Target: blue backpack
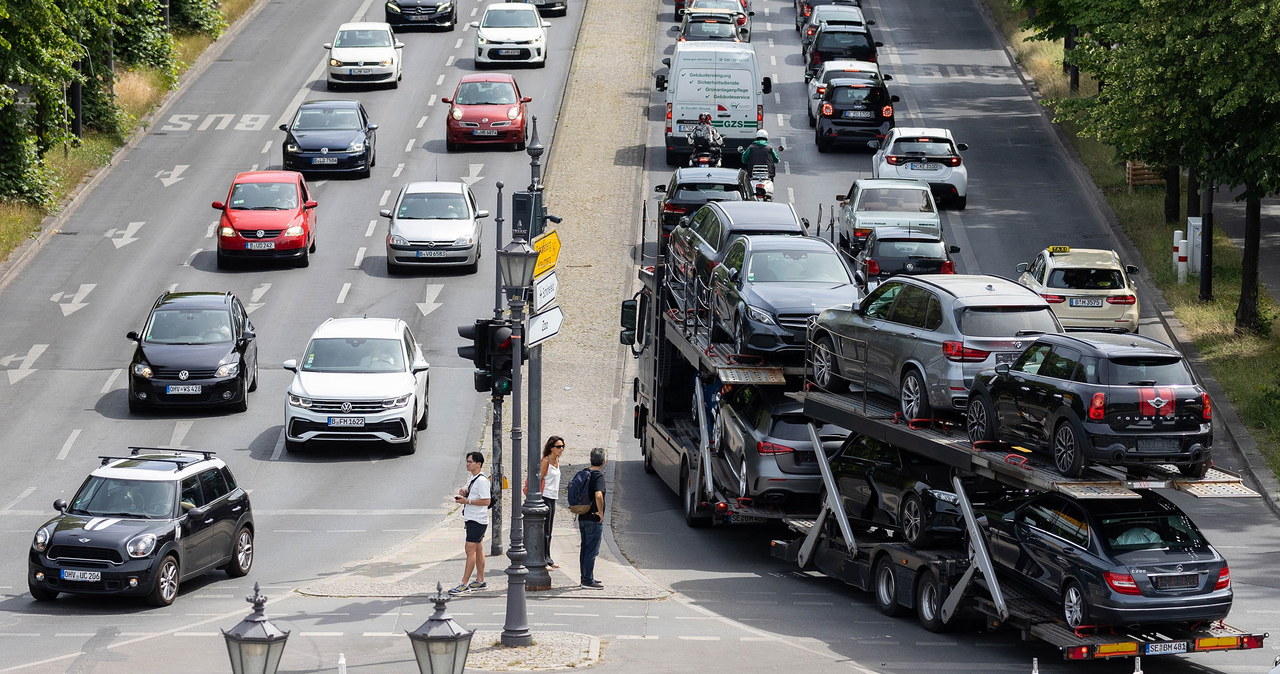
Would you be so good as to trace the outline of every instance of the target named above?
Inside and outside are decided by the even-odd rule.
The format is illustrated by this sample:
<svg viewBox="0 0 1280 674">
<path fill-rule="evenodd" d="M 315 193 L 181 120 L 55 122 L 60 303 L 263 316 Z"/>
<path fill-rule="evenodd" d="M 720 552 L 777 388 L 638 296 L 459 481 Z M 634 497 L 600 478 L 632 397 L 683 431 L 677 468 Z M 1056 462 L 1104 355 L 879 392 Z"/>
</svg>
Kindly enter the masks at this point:
<svg viewBox="0 0 1280 674">
<path fill-rule="evenodd" d="M 567 495 L 570 512 L 574 514 L 585 514 L 590 512 L 592 506 L 590 493 L 591 473 L 590 468 L 582 468 L 570 481 L 567 491 Z"/>
</svg>

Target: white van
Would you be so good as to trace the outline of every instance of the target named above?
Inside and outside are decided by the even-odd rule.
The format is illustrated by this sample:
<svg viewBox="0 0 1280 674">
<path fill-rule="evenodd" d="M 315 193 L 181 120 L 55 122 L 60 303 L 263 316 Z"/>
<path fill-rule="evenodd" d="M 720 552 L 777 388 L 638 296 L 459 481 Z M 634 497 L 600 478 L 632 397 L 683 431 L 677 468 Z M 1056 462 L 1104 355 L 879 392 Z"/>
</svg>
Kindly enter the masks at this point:
<svg viewBox="0 0 1280 674">
<path fill-rule="evenodd" d="M 677 42 L 673 57 L 661 61 L 669 68 L 668 73 L 656 75 L 656 89 L 666 92 L 665 121 L 666 163 L 671 166 L 682 164 L 682 159 L 692 154 L 692 146 L 687 136 L 695 129 L 700 113 L 710 113 L 714 125 L 724 138 L 725 157 L 734 156 L 734 148 L 752 143 L 758 129 L 763 128 L 763 96 L 771 92 L 771 80 L 767 77 L 761 78 L 754 49 L 749 43 L 709 42 Z"/>
</svg>

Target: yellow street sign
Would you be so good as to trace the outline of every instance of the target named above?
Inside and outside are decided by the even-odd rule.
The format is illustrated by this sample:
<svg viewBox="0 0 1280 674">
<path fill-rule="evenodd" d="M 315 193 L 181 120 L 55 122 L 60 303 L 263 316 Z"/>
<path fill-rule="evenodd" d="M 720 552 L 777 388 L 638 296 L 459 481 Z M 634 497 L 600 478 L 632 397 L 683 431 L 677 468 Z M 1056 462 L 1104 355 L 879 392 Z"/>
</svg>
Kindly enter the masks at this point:
<svg viewBox="0 0 1280 674">
<path fill-rule="evenodd" d="M 539 236 L 532 241 L 532 246 L 539 254 L 534 270 L 535 279 L 555 268 L 560 250 L 561 244 L 557 231 L 552 229 Z"/>
</svg>

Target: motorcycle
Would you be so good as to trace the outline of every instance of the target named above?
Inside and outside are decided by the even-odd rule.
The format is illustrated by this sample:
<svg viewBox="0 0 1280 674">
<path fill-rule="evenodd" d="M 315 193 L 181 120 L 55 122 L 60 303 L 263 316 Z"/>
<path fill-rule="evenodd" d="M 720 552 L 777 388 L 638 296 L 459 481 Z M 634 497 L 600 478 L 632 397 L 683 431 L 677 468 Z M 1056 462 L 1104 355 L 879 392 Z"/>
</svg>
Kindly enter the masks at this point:
<svg viewBox="0 0 1280 674">
<path fill-rule="evenodd" d="M 688 165 L 690 167 L 721 167 L 722 152 L 720 147 L 716 145 L 706 145 L 699 148 L 692 134 L 685 134 L 690 145 L 696 147 L 690 158 Z"/>
<path fill-rule="evenodd" d="M 774 189 L 774 180 L 769 174 L 769 168 L 767 165 L 759 164 L 749 167 L 749 180 L 754 194 L 758 200 L 767 201 L 772 201 Z M 740 153 L 745 149 L 740 145 L 737 149 Z M 780 147 L 776 151 L 781 152 L 786 148 Z"/>
</svg>

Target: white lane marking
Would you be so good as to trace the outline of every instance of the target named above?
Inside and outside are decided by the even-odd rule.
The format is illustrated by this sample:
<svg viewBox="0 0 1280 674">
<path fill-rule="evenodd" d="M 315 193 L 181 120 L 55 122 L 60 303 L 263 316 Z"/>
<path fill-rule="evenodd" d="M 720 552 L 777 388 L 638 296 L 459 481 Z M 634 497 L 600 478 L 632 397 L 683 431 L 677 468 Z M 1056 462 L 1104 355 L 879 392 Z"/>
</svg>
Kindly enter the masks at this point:
<svg viewBox="0 0 1280 674">
<path fill-rule="evenodd" d="M 365 632 L 360 635 L 363 637 L 399 637 L 400 635 L 396 633 L 386 632 Z"/>
<path fill-rule="evenodd" d="M 462 47 L 463 40 L 464 39 L 460 38 L 456 41 L 455 45 L 455 49 L 458 49 Z"/>
<path fill-rule="evenodd" d="M 350 289 L 352 284 L 348 282 L 349 283 L 344 283 L 337 298 L 336 303 L 341 304 L 345 303 L 345 299 Z M 361 255 L 363 250 L 361 249 Z"/>
<path fill-rule="evenodd" d="M 720 641 L 720 636 L 702 636 L 680 635 L 676 638 L 683 640 L 696 641 Z"/>
<path fill-rule="evenodd" d="M 405 164 L 401 162 L 394 171 L 392 177 L 394 178 L 398 178 L 402 172 L 404 168 Z"/>
<path fill-rule="evenodd" d="M 765 30 L 767 31 L 771 31 L 773 30 L 773 26 L 770 22 L 766 22 L 765 25 Z"/>
<path fill-rule="evenodd" d="M 384 190 L 379 202 L 379 206 L 385 206 L 391 195 L 391 190 Z"/>
<path fill-rule="evenodd" d="M 659 638 L 658 636 L 654 635 L 615 635 L 615 638 L 621 640 L 655 640 Z"/>
<path fill-rule="evenodd" d="M 717 620 L 720 618 L 713 616 L 676 616 L 676 619 L 681 620 Z"/>
<path fill-rule="evenodd" d="M 468 22 L 467 24 L 463 24 L 462 29 L 463 32 L 466 32 L 470 30 L 470 26 Z"/>
<path fill-rule="evenodd" d="M 631 615 L 616 615 L 615 618 L 645 619 L 657 619 L 661 617 L 659 616 L 632 615 Z"/>
<path fill-rule="evenodd" d="M 175 283 L 169 286 L 168 291 L 169 293 L 173 293 L 177 291 L 177 288 L 179 284 Z"/>
<path fill-rule="evenodd" d="M 274 143 L 271 141 L 267 141 L 260 153 L 267 153 L 271 148 Z"/>
<path fill-rule="evenodd" d="M 193 251 L 186 259 L 181 266 L 190 267 L 194 259 L 199 253 L 203 252 L 204 249 L 200 248 Z"/>
<path fill-rule="evenodd" d="M 285 440 L 285 430 L 282 428 L 269 460 L 274 461 L 278 460 L 282 454 Z"/>
<path fill-rule="evenodd" d="M 353 268 L 359 268 L 366 251 L 366 247 L 361 247 L 357 250 L 353 266 Z M 341 303 L 341 300 L 338 302 Z"/>
<path fill-rule="evenodd" d="M 794 204 L 795 200 L 794 189 L 791 187 L 787 187 L 787 192 L 788 202 Z"/>
<path fill-rule="evenodd" d="M 72 445 L 76 444 L 76 440 L 79 435 L 79 428 L 76 428 L 71 434 L 67 436 L 67 440 L 63 445 L 63 449 L 60 450 L 58 454 L 58 460 L 62 460 L 66 458 L 70 450 L 72 450 Z"/>
<path fill-rule="evenodd" d="M 474 7 L 471 11 L 471 16 L 475 16 L 478 12 L 478 7 Z"/>
<path fill-rule="evenodd" d="M 445 75 L 442 74 L 438 77 L 437 81 L 436 86 L 438 86 L 442 85 L 445 79 Z"/>
<path fill-rule="evenodd" d="M 784 161 L 783 163 L 784 173 L 788 174 L 792 173 L 791 172 L 789 161 Z"/>
<path fill-rule="evenodd" d="M 367 237 L 372 236 L 375 230 L 377 222 L 376 220 L 371 220 L 368 225 L 365 235 Z"/>
<path fill-rule="evenodd" d="M 945 223 L 949 236 L 954 237 L 954 243 L 961 247 L 961 257 L 965 270 L 975 270 L 980 268 L 970 242 L 967 237 L 967 233 L 964 226 L 963 216 L 958 211 L 944 211 L 945 217 Z"/>
<path fill-rule="evenodd" d="M 435 94 L 432 94 L 429 98 L 427 105 L 429 107 L 433 107 L 435 103 L 437 98 Z"/>
<path fill-rule="evenodd" d="M 763 10 L 763 15 L 767 17 L 770 13 L 770 8 L 768 7 L 764 7 Z"/>
<path fill-rule="evenodd" d="M 771 49 L 775 46 L 773 38 L 769 38 L 768 41 L 768 45 Z"/>
<path fill-rule="evenodd" d="M 407 142 L 404 152 L 411 152 L 416 142 L 416 139 L 411 139 Z"/>
<path fill-rule="evenodd" d="M 256 164 L 252 164 L 249 170 L 250 172 L 257 171 L 259 166 L 259 164 L 255 163 Z"/>
<path fill-rule="evenodd" d="M 0 637 L 30 638 L 37 638 L 43 635 L 36 633 L 7 632 L 6 632 L 0 633 Z"/>
<path fill-rule="evenodd" d="M 66 637 L 90 637 L 94 636 L 94 633 L 55 633 L 54 636 L 55 638 Z"/>
<path fill-rule="evenodd" d="M 781 81 L 778 74 L 776 72 L 771 74 L 771 82 L 779 82 Z"/>
<path fill-rule="evenodd" d="M 775 104 L 781 104 L 782 100 L 781 99 L 780 93 L 775 92 L 774 94 Z"/>
<path fill-rule="evenodd" d="M 211 222 L 206 232 L 205 238 L 212 238 L 220 221 L 216 220 Z"/>
<path fill-rule="evenodd" d="M 555 616 L 566 617 L 599 617 L 599 614 L 589 613 L 581 613 L 559 612 L 554 612 L 551 614 Z"/>
<path fill-rule="evenodd" d="M 35 490 L 34 486 L 29 487 L 9 503 L 2 508 L 0 510 L 5 511 L 11 510 L 15 506 L 23 499 L 29 495 Z M 10 589 L 7 586 L 6 589 Z"/>
<path fill-rule="evenodd" d="M 288 508 L 284 509 L 262 509 L 261 512 L 274 516 L 300 516 L 304 517 L 349 515 L 370 516 L 413 516 L 445 514 L 446 510 L 442 508 L 434 509 L 411 508 L 395 509 L 371 509 L 365 510 L 343 509 Z M 563 605 L 557 605 L 558 608 L 581 608 L 581 606 Z"/>
<path fill-rule="evenodd" d="M 800 602 L 793 602 L 794 605 L 801 606 L 830 606 L 834 604 L 832 602 L 818 601 L 804 601 Z"/>
<path fill-rule="evenodd" d="M 187 449 L 182 443 L 192 427 L 194 422 L 190 420 L 184 420 L 182 421 L 177 421 L 169 443 L 166 447 L 178 449 Z"/>
<path fill-rule="evenodd" d="M 447 67 L 451 67 L 455 61 L 455 57 L 451 54 L 447 59 L 445 65 Z"/>
<path fill-rule="evenodd" d="M 427 121 L 428 117 L 424 115 L 421 117 L 416 126 L 419 129 L 423 127 Z"/>
<path fill-rule="evenodd" d="M 776 66 L 777 65 L 777 61 L 776 56 L 772 55 L 770 57 L 771 64 L 772 66 Z"/>
<path fill-rule="evenodd" d="M 191 637 L 204 638 L 215 637 L 219 635 L 219 632 L 174 632 L 172 636 L 179 637 Z"/>
<path fill-rule="evenodd" d="M 417 303 L 417 307 L 424 317 L 444 304 L 436 302 L 440 293 L 445 287 L 440 284 L 427 284 L 425 291 L 425 295 L 424 302 Z"/>
<path fill-rule="evenodd" d="M 192 595 L 194 599 L 229 599 L 234 597 L 237 595 L 228 593 L 227 594 L 217 593 L 199 593 L 201 594 Z"/>
<path fill-rule="evenodd" d="M 300 89 L 286 107 L 282 116 L 273 126 L 277 127 L 282 124 L 291 123 L 293 115 L 297 108 L 311 92 L 310 83 L 320 78 L 327 66 L 327 59 L 319 61 L 311 73 L 304 81 L 308 83 Z M 365 15 L 374 0 L 364 0 L 348 22 L 357 22 Z"/>
<path fill-rule="evenodd" d="M 781 113 L 777 113 L 777 124 L 779 128 L 784 127 L 785 123 L 785 116 Z"/>
<path fill-rule="evenodd" d="M 123 369 L 114 369 L 109 376 L 100 390 L 100 393 L 106 393 L 112 390 L 115 381 L 123 371 Z"/>
</svg>

